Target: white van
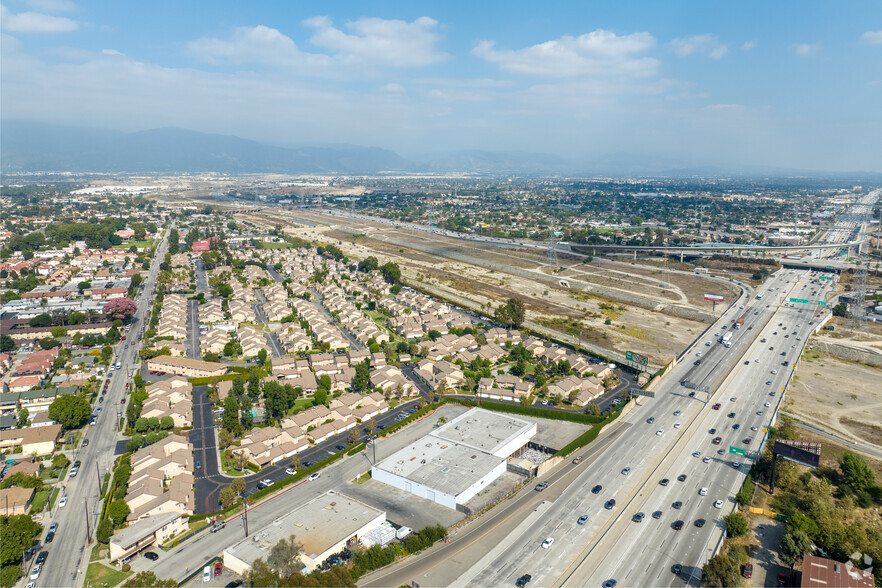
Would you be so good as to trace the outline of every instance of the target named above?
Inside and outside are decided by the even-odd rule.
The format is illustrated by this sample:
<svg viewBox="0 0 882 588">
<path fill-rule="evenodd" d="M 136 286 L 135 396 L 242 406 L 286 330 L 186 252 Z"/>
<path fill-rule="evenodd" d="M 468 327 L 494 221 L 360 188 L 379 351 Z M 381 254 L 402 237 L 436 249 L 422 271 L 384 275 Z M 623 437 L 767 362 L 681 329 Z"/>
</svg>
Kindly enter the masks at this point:
<svg viewBox="0 0 882 588">
<path fill-rule="evenodd" d="M 211 578 L 211 570 L 210 566 L 205 566 L 203 572 L 202 578 L 203 582 L 209 582 Z"/>
</svg>

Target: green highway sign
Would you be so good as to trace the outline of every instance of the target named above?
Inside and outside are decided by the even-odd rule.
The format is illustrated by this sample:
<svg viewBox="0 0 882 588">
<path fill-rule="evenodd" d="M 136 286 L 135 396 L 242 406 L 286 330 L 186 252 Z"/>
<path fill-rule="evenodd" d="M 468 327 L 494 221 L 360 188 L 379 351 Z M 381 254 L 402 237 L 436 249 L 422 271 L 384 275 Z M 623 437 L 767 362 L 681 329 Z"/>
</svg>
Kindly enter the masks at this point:
<svg viewBox="0 0 882 588">
<path fill-rule="evenodd" d="M 801 303 L 809 303 L 810 301 L 806 299 L 792 298 L 788 298 L 789 303 L 790 302 Z"/>
<path fill-rule="evenodd" d="M 826 301 L 818 301 L 818 305 L 822 306 L 826 306 L 827 305 Z"/>
<path fill-rule="evenodd" d="M 832 280 L 832 277 L 828 276 L 820 276 L 819 279 L 822 280 Z"/>
<path fill-rule="evenodd" d="M 729 448 L 729 453 L 744 456 L 746 456 L 746 450 L 742 448 L 731 446 Z"/>
</svg>

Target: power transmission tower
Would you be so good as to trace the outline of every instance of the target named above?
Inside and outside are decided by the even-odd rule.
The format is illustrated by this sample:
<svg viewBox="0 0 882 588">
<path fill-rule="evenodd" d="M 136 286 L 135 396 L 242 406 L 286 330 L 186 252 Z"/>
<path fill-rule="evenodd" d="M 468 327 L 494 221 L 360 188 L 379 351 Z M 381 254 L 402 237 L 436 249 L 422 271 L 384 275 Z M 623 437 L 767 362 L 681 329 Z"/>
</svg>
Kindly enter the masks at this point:
<svg viewBox="0 0 882 588">
<path fill-rule="evenodd" d="M 850 329 L 856 338 L 860 335 L 868 336 L 867 327 L 865 302 L 866 294 L 867 270 L 865 266 L 862 265 L 858 268 L 852 293 L 852 301 L 850 305 L 850 311 L 851 315 L 850 324 Z"/>
<path fill-rule="evenodd" d="M 559 267 L 559 263 L 556 250 L 558 239 L 558 232 L 550 228 L 549 232 L 547 253 L 546 256 L 546 263 L 553 268 Z"/>
</svg>

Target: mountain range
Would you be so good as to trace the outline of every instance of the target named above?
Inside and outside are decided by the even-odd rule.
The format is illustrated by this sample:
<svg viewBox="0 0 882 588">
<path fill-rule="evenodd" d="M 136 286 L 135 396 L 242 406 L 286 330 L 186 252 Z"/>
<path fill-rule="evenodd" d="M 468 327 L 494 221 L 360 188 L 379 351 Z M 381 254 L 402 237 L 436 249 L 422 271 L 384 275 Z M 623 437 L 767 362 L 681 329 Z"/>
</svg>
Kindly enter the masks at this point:
<svg viewBox="0 0 882 588">
<path fill-rule="evenodd" d="M 431 155 L 418 159 L 409 159 L 387 149 L 349 145 L 281 147 L 227 135 L 211 134 L 170 127 L 132 132 L 73 127 L 19 120 L 3 120 L 0 124 L 0 171 L 7 173 L 19 172 L 182 173 L 213 172 L 235 174 L 245 173 L 318 174 L 376 174 L 386 172 L 471 173 L 489 175 L 594 175 L 616 176 L 633 175 L 658 176 L 711 175 L 731 173 L 781 175 L 801 172 L 771 168 L 727 169 L 691 164 L 673 158 L 626 153 L 614 153 L 588 160 L 575 161 L 551 154 L 508 151 L 462 150 Z"/>
</svg>

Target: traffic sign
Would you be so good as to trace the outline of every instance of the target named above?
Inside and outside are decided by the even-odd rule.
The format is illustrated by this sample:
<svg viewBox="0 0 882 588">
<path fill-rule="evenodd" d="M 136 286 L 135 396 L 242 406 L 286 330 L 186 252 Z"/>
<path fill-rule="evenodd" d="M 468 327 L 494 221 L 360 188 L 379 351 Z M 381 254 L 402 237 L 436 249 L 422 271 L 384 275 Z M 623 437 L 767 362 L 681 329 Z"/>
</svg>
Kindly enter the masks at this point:
<svg viewBox="0 0 882 588">
<path fill-rule="evenodd" d="M 818 305 L 821 306 L 825 306 L 827 305 L 826 301 L 818 301 Z"/>
<path fill-rule="evenodd" d="M 746 450 L 742 448 L 731 446 L 729 448 L 729 453 L 744 456 L 746 456 Z"/>
<path fill-rule="evenodd" d="M 801 303 L 809 303 L 810 301 L 806 299 L 792 298 L 788 298 L 789 303 L 790 302 Z"/>
</svg>

